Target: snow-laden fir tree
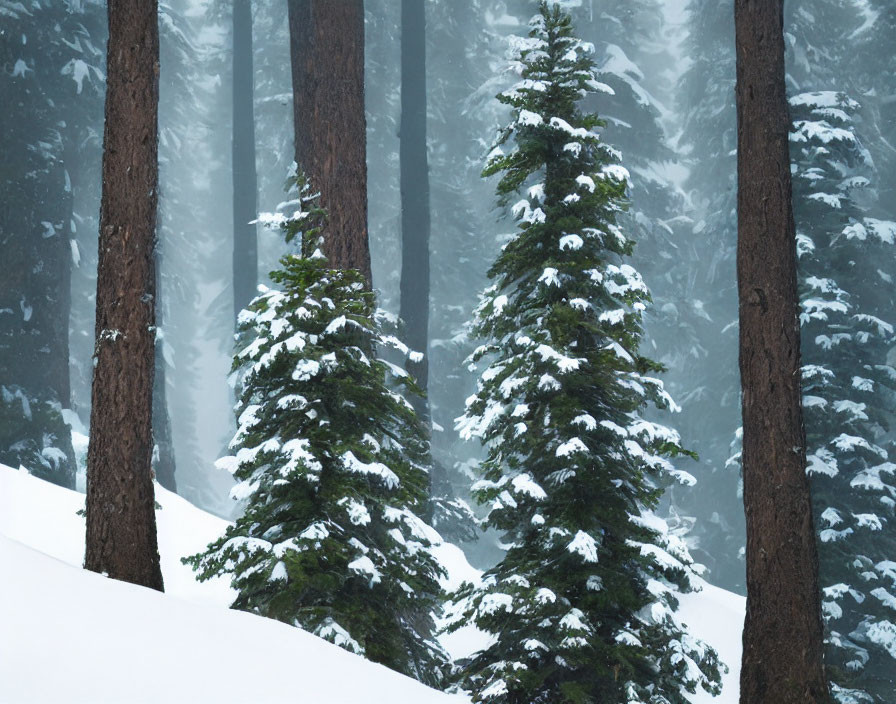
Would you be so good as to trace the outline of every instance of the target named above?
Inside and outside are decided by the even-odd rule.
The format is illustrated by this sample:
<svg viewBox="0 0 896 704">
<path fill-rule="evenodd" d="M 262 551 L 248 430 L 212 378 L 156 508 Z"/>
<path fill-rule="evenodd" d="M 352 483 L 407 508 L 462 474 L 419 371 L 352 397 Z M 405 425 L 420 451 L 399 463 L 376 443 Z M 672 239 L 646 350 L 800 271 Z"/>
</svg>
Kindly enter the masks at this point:
<svg viewBox="0 0 896 704">
<path fill-rule="evenodd" d="M 827 667 L 836 700 L 844 704 L 892 702 L 896 656 L 896 550 L 890 533 L 896 519 L 896 465 L 888 458 L 893 444 L 888 439 L 896 371 L 888 362 L 888 352 L 896 343 L 891 312 L 876 305 L 875 288 L 892 286 L 893 260 L 896 224 L 868 216 L 864 203 L 871 201 L 873 161 L 857 138 L 853 118 L 860 106 L 842 93 L 824 91 L 799 94 L 790 99 L 793 127 L 791 138 L 794 166 L 794 202 L 798 233 L 803 351 L 803 401 L 814 509 L 819 535 L 820 576 L 827 633 Z"/>
<path fill-rule="evenodd" d="M 270 277 L 278 288 L 265 289 L 239 317 L 241 343 L 234 359 L 234 378 L 238 384 L 238 430 L 229 447 L 235 454 L 218 461 L 239 480 L 231 495 L 244 503 L 245 511 L 205 553 L 188 558 L 203 579 L 229 572 L 238 595 L 232 606 L 293 624 L 386 666 L 434 685 L 439 683 L 446 656 L 433 638 L 432 611 L 439 605 L 441 568 L 428 548 L 440 537 L 418 515 L 427 503 L 426 441 L 419 422 L 399 389 L 409 380 L 401 369 L 377 357 L 378 345 L 412 355 L 400 341 L 384 332 L 363 276 L 355 270 L 330 270 L 317 245 L 324 216 L 302 180 L 294 214 L 266 216 L 263 221 L 283 228 L 288 241 L 300 237 L 301 255 L 286 255 Z"/>
<path fill-rule="evenodd" d="M 616 224 L 629 178 L 615 151 L 601 140 L 597 115 L 582 113 L 576 105 L 585 94 L 610 90 L 595 79 L 588 46 L 575 37 L 569 16 L 553 3 L 542 2 L 527 38 L 516 38 L 514 68 L 521 80 L 498 98 L 513 108 L 513 118 L 487 162 L 484 174 L 501 174 L 497 193 L 507 203 L 521 190 L 526 195 L 510 209 L 519 223 L 489 272 L 496 284 L 486 290 L 476 313 L 476 333 L 487 342 L 472 355 L 486 365 L 458 428 L 465 437 L 479 437 L 488 450 L 474 494 L 489 508 L 488 524 L 504 533 L 507 553 L 477 589 L 468 585 L 456 594 L 455 624 L 470 620 L 493 637 L 493 643 L 473 657 L 462 674 L 460 686 L 473 692 L 475 701 L 513 702 L 681 703 L 698 687 L 717 689 L 718 661 L 714 650 L 691 636 L 676 615 L 676 593 L 690 589 L 694 566 L 685 546 L 653 512 L 666 480 L 693 481 L 690 476 L 675 469 L 667 458 L 683 453 L 677 432 L 641 418 L 646 405 L 675 406 L 654 374 L 661 367 L 638 353 L 642 318 L 650 294 L 638 273 L 625 262 L 634 244 Z"/>
</svg>

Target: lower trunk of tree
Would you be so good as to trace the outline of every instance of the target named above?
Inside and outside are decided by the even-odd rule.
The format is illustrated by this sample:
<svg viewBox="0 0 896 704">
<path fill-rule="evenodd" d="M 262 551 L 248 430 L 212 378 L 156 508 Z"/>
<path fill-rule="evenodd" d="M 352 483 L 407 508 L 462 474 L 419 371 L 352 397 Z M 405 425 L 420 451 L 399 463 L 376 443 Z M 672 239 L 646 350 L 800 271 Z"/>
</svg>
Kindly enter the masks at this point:
<svg viewBox="0 0 896 704">
<path fill-rule="evenodd" d="M 785 90 L 783 27 L 783 0 L 736 0 L 738 152 L 738 282 L 740 313 L 740 366 L 742 382 L 744 499 L 747 533 L 747 611 L 744 629 L 740 701 L 744 704 L 810 704 L 830 701 L 823 663 L 823 638 L 817 570 L 818 566 L 806 464 L 805 434 L 802 420 L 800 350 L 794 219 L 792 214 L 788 108 Z"/>
<path fill-rule="evenodd" d="M 289 0 L 289 21 L 293 88 L 296 162 L 321 196 L 321 204 L 329 213 L 325 229 L 324 252 L 333 268 L 356 268 L 363 273 L 369 284 L 371 280 L 370 256 L 367 228 L 366 124 L 364 94 L 364 0 Z"/>
<path fill-rule="evenodd" d="M 92 390 L 91 435 L 88 454 L 86 568 L 125 581 L 161 590 L 163 585 L 158 552 L 151 467 L 152 451 L 152 402 L 155 338 L 155 250 L 158 168 L 158 8 L 156 0 L 118 0 L 108 6 L 109 31 L 101 212 L 97 285 L 95 366 Z"/>
</svg>

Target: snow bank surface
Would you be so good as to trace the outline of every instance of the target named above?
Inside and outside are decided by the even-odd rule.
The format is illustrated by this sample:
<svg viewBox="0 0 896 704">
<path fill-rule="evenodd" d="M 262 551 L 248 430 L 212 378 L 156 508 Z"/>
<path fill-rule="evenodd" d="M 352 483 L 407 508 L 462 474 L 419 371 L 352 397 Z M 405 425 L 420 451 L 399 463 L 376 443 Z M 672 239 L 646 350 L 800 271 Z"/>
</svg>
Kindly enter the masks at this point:
<svg viewBox="0 0 896 704">
<path fill-rule="evenodd" d="M 78 515 L 85 497 L 0 464 L 0 652 L 0 704 L 159 703 L 259 704 L 299 701 L 310 704 L 461 704 L 466 698 L 442 694 L 302 631 L 274 621 L 227 609 L 234 595 L 225 579 L 197 583 L 190 568 L 180 563 L 180 557 L 197 552 L 226 529 L 226 522 L 200 510 L 156 484 L 160 549 L 166 594 L 107 579 L 79 568 L 83 559 L 84 519 Z M 704 582 L 703 591 L 683 597 L 680 614 L 696 636 L 713 645 L 730 668 L 720 698 L 699 691 L 692 699 L 694 704 L 736 704 L 744 599 Z M 443 543 L 434 550 L 449 574 L 444 586 L 449 589 L 480 578 L 457 547 Z M 462 659 L 484 645 L 482 633 L 470 625 L 442 639 L 451 656 Z"/>
<path fill-rule="evenodd" d="M 739 704 L 739 690 L 740 663 L 742 652 L 741 636 L 745 612 L 745 598 L 696 578 L 691 581 L 702 587 L 701 591 L 683 595 L 680 600 L 679 613 L 683 622 L 687 623 L 692 634 L 714 647 L 723 663 L 727 664 L 728 672 L 722 672 L 722 693 L 717 697 L 713 697 L 701 689 L 691 698 L 692 704 Z"/>
<path fill-rule="evenodd" d="M 366 661 L 301 630 L 267 619 L 227 609 L 231 596 L 226 582 L 196 584 L 189 568 L 179 564 L 179 557 L 196 551 L 224 530 L 225 522 L 199 510 L 158 486 L 160 547 L 167 594 L 103 578 L 79 568 L 83 558 L 84 519 L 76 515 L 85 497 L 0 465 L 0 697 L 2 704 L 207 703 L 259 704 L 301 701 L 305 704 L 447 704 L 467 700 L 432 690 L 413 680 Z"/>
</svg>

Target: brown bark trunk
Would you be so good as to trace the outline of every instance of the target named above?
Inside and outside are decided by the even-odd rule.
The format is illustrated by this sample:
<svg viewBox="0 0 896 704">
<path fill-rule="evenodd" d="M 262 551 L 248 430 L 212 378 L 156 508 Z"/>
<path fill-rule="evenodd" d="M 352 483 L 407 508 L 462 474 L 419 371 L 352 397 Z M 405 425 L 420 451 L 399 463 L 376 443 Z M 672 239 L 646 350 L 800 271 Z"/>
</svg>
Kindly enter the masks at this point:
<svg viewBox="0 0 896 704">
<path fill-rule="evenodd" d="M 737 67 L 738 162 L 738 244 L 737 259 L 740 323 L 740 367 L 742 382 L 744 499 L 747 533 L 747 612 L 744 630 L 740 702 L 744 704 L 807 704 L 830 701 L 823 665 L 823 640 L 815 542 L 806 465 L 805 437 L 801 412 L 800 351 L 794 219 L 792 215 L 788 109 L 785 88 L 783 28 L 783 0 L 735 0 Z"/>
<path fill-rule="evenodd" d="M 155 334 L 155 275 L 154 256 L 157 204 L 157 130 L 159 50 L 157 0 L 116 0 L 108 5 L 109 34 L 107 64 L 103 175 L 96 305 L 96 342 L 87 484 L 87 531 L 85 567 L 117 579 L 161 590 L 163 585 L 158 552 L 151 467 L 152 447 L 152 399 Z"/>
<path fill-rule="evenodd" d="M 294 107 L 296 162 L 311 181 L 312 188 L 321 192 L 321 204 L 328 212 L 328 221 L 324 235 L 324 251 L 332 267 L 359 269 L 370 284 L 371 276 L 367 221 L 366 121 L 364 95 L 364 0 L 289 0 L 289 16 Z"/>
</svg>

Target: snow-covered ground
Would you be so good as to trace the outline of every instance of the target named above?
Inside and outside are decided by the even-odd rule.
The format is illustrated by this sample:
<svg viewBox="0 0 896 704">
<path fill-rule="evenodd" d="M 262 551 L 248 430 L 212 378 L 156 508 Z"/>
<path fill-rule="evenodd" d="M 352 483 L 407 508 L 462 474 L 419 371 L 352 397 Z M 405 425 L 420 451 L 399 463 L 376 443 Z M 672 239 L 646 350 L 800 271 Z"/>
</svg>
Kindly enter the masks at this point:
<svg viewBox="0 0 896 704">
<path fill-rule="evenodd" d="M 465 698 L 440 693 L 301 631 L 274 621 L 227 609 L 233 595 L 226 580 L 220 579 L 199 584 L 179 558 L 197 552 L 223 532 L 227 522 L 202 511 L 156 484 L 160 549 L 166 594 L 100 577 L 80 568 L 83 559 L 84 519 L 76 514 L 83 506 L 84 495 L 58 487 L 0 464 L 0 704 L 54 703 L 163 703 L 258 704 L 299 701 L 305 704 L 460 704 Z M 714 699 L 700 692 L 693 703 L 735 704 L 744 599 L 707 584 L 703 591 L 683 598 L 682 613 L 695 634 L 713 644 L 730 667 L 723 696 Z M 445 544 L 435 550 L 449 572 L 447 587 L 479 577 L 458 548 Z M 482 644 L 482 634 L 470 626 L 444 638 L 445 647 L 456 657 L 466 656 Z"/>
</svg>

